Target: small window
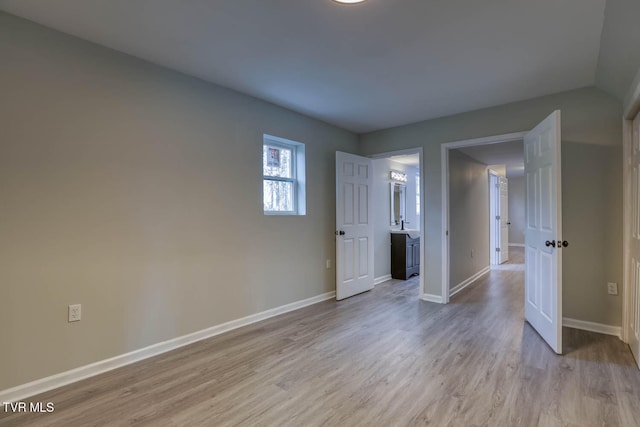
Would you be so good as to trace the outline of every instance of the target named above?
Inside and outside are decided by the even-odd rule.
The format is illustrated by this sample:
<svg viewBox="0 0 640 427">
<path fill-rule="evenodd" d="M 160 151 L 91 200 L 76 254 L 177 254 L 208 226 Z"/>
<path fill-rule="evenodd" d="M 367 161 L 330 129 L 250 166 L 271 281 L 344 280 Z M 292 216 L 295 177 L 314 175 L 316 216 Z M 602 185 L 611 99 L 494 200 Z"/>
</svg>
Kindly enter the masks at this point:
<svg viewBox="0 0 640 427">
<path fill-rule="evenodd" d="M 263 145 L 263 205 L 265 214 L 284 215 L 306 215 L 305 175 L 305 149 L 304 144 L 264 134 Z"/>
</svg>

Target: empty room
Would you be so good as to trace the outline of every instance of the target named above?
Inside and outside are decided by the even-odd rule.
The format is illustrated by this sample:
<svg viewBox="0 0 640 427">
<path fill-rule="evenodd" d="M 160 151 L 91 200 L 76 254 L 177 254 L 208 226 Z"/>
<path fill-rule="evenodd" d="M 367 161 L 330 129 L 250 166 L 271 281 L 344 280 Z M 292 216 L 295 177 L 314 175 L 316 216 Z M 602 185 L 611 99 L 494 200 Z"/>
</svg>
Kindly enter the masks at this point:
<svg viewBox="0 0 640 427">
<path fill-rule="evenodd" d="M 640 25 L 640 3 L 635 0 L 498 1 L 442 0 L 173 1 L 159 0 L 0 0 L 0 426 L 408 426 L 412 425 L 565 426 L 640 426 Z"/>
</svg>

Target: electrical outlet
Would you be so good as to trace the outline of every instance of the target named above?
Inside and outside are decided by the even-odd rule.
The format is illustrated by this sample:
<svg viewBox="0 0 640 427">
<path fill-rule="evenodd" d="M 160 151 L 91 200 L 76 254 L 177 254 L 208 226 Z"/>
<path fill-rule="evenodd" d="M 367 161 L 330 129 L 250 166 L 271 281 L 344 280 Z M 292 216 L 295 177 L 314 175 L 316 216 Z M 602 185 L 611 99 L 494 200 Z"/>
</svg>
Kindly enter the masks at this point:
<svg viewBox="0 0 640 427">
<path fill-rule="evenodd" d="M 68 322 L 73 322 L 80 321 L 81 319 L 81 304 L 76 304 L 72 305 L 68 305 Z"/>
<path fill-rule="evenodd" d="M 331 261 L 332 260 L 328 259 L 326 261 L 326 269 L 330 269 L 331 267 Z"/>
<path fill-rule="evenodd" d="M 611 282 L 607 284 L 608 288 L 608 294 L 613 295 L 618 295 L 618 288 L 617 283 L 611 283 Z"/>
</svg>

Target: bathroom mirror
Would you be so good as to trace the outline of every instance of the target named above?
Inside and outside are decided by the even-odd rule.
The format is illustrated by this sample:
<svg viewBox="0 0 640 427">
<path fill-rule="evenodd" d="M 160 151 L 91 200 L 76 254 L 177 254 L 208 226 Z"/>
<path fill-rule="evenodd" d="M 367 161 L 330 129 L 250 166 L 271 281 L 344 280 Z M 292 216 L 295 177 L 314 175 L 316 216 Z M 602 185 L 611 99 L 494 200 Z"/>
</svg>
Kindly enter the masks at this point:
<svg viewBox="0 0 640 427">
<path fill-rule="evenodd" d="M 390 196 L 391 218 L 391 226 L 397 226 L 401 225 L 401 221 L 404 220 L 406 221 L 406 185 L 394 182 L 392 181 L 390 190 L 391 198 Z"/>
</svg>

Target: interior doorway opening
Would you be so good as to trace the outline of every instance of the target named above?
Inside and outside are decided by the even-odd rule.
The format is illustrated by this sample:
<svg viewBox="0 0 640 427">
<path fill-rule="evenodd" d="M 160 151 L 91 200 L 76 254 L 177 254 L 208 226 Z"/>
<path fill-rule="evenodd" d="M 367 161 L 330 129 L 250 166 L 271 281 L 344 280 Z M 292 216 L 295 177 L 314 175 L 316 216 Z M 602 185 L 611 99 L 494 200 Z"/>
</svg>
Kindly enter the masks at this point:
<svg viewBox="0 0 640 427">
<path fill-rule="evenodd" d="M 455 176 L 449 161 L 457 149 L 472 149 L 484 145 L 491 147 L 497 144 L 523 139 L 524 162 L 523 167 L 526 184 L 524 193 L 526 202 L 525 213 L 525 260 L 524 318 L 557 354 L 562 354 L 562 254 L 561 249 L 567 246 L 567 242 L 562 240 L 561 119 L 561 110 L 555 110 L 534 127 L 531 131 L 441 144 L 442 166 L 442 258 L 442 288 L 443 302 L 447 304 L 451 295 L 479 278 L 485 272 L 480 272 L 463 284 L 451 289 L 450 274 L 454 271 L 451 267 L 453 242 L 451 212 L 455 212 L 450 197 L 458 194 L 450 189 L 450 182 L 454 182 Z"/>
<path fill-rule="evenodd" d="M 448 150 L 446 166 L 447 175 L 446 186 L 443 190 L 448 195 L 447 214 L 443 215 L 447 221 L 448 245 L 446 255 L 448 269 L 442 273 L 448 276 L 448 297 L 455 295 L 470 286 L 494 268 L 509 262 L 510 245 L 512 241 L 510 237 L 511 217 L 509 213 L 511 201 L 509 187 L 510 179 L 524 181 L 523 166 L 524 162 L 523 139 L 518 135 L 502 139 L 473 141 L 468 145 L 462 144 Z M 524 194 L 513 199 L 524 205 Z M 524 206 L 519 206 L 515 211 L 524 216 Z M 519 185 L 518 189 L 524 192 L 524 185 Z M 519 223 L 523 223 L 525 218 L 519 218 Z"/>
<path fill-rule="evenodd" d="M 380 284 L 392 280 L 400 281 L 419 280 L 418 298 L 424 293 L 425 250 L 424 227 L 425 218 L 424 199 L 424 177 L 422 148 L 414 148 L 371 155 L 374 178 L 373 186 L 374 246 L 374 267 L 375 275 L 374 284 Z"/>
</svg>

